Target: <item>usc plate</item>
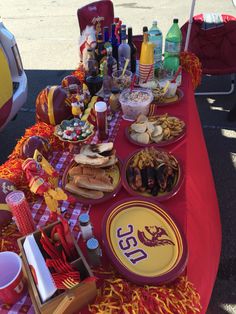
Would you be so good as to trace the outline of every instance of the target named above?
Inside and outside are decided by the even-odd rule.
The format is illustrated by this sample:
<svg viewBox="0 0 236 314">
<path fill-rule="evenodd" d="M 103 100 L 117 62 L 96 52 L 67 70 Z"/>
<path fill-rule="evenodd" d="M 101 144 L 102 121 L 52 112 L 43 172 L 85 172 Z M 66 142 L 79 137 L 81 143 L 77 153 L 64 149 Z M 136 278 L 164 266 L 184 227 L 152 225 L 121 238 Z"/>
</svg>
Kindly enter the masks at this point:
<svg viewBox="0 0 236 314">
<path fill-rule="evenodd" d="M 170 282 L 178 277 L 184 270 L 187 263 L 188 251 L 185 236 L 172 217 L 164 210 L 162 206 L 153 201 L 148 201 L 142 197 L 132 197 L 121 201 L 113 205 L 106 213 L 103 219 L 102 228 L 102 235 L 107 254 L 117 269 L 122 274 L 129 280 L 137 284 L 162 284 Z"/>
</svg>

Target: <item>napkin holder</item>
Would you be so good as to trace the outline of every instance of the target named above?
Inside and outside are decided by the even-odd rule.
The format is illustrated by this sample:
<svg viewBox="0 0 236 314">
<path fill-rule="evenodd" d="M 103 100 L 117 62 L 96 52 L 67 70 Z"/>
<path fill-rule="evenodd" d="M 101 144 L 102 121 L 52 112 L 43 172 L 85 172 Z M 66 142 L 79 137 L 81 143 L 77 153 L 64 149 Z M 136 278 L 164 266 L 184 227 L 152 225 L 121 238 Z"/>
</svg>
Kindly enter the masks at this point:
<svg viewBox="0 0 236 314">
<path fill-rule="evenodd" d="M 62 292 L 56 293 L 49 299 L 45 302 L 42 302 L 33 278 L 23 246 L 26 237 L 22 237 L 18 239 L 18 245 L 22 254 L 23 266 L 24 273 L 27 279 L 29 292 L 34 309 L 36 314 L 43 314 L 52 313 L 59 314 L 61 313 L 66 314 L 70 314 L 74 313 L 78 311 L 88 304 L 93 301 L 97 294 L 96 282 L 92 280 L 79 283 L 79 284 L 72 288 L 66 290 Z M 82 253 L 74 238 L 73 239 L 76 250 L 78 254 L 78 258 L 77 258 L 70 263 L 73 266 L 80 272 L 82 282 L 85 278 L 93 277 L 93 274 Z M 60 222 L 55 222 L 42 228 L 47 235 L 50 236 L 51 230 L 56 224 L 60 224 Z M 41 234 L 39 230 L 33 233 L 35 239 L 40 249 L 42 248 L 39 239 L 40 241 Z"/>
</svg>

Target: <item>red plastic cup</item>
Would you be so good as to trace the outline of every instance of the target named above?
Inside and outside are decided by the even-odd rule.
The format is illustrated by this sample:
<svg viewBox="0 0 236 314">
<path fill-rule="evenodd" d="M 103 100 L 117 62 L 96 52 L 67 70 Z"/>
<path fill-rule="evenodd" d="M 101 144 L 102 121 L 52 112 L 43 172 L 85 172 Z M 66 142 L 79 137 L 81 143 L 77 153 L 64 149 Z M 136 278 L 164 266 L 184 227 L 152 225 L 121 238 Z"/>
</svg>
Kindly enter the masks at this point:
<svg viewBox="0 0 236 314">
<path fill-rule="evenodd" d="M 22 261 L 18 254 L 9 251 L 5 251 L 0 253 L 0 268 L 1 272 L 0 281 L 0 300 L 4 303 L 11 304 L 15 304 L 18 300 L 22 298 L 26 291 L 26 284 L 25 279 L 23 276 L 22 265 Z"/>
</svg>

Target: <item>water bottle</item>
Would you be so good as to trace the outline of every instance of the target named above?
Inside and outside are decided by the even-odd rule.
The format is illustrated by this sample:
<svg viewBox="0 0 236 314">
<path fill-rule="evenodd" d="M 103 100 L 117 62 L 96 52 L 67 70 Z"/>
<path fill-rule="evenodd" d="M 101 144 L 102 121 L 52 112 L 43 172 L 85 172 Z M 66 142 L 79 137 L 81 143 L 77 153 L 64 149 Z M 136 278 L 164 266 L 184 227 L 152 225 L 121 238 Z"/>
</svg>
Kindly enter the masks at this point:
<svg viewBox="0 0 236 314">
<path fill-rule="evenodd" d="M 157 25 L 157 21 L 153 21 L 152 27 L 150 29 L 148 33 L 149 33 L 149 41 L 153 43 L 154 47 L 154 64 L 155 70 L 160 68 L 161 67 L 162 57 L 162 42 L 163 38 L 162 37 L 162 33 L 160 29 L 159 29 Z"/>
</svg>

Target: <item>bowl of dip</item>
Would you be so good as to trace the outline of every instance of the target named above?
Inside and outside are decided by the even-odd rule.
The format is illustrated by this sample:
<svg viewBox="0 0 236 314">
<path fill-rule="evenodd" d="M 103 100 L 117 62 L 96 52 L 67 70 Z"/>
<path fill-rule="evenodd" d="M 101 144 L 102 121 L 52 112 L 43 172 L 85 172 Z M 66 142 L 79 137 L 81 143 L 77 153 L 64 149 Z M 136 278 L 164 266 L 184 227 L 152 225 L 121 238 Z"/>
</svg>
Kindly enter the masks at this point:
<svg viewBox="0 0 236 314">
<path fill-rule="evenodd" d="M 123 90 L 121 94 L 120 93 L 119 101 L 120 101 L 123 114 L 123 119 L 131 121 L 135 121 L 139 114 L 148 115 L 150 105 L 153 100 L 153 95 L 151 90 L 149 89 L 142 89 L 136 88 L 131 91 L 128 89 Z"/>
</svg>

